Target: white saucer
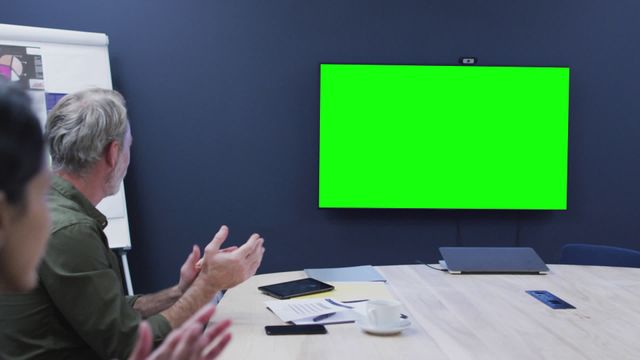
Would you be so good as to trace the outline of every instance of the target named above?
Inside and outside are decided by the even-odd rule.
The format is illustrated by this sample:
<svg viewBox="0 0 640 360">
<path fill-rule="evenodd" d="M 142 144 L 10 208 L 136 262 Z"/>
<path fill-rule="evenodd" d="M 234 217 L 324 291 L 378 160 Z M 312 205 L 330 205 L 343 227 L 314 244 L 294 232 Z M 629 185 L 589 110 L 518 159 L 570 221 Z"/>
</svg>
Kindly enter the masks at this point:
<svg viewBox="0 0 640 360">
<path fill-rule="evenodd" d="M 407 319 L 401 319 L 396 323 L 390 326 L 381 327 L 371 324 L 368 320 L 364 319 L 365 320 L 357 320 L 356 322 L 357 326 L 365 332 L 377 335 L 391 335 L 396 334 L 409 327 L 412 323 Z"/>
</svg>

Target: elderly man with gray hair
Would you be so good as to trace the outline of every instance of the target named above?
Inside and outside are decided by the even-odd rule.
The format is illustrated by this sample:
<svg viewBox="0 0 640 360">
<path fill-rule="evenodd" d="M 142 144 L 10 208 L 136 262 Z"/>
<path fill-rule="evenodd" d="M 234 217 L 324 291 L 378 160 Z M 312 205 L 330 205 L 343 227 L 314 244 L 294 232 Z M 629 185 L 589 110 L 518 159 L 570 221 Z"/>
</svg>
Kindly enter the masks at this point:
<svg viewBox="0 0 640 360">
<path fill-rule="evenodd" d="M 264 252 L 263 239 L 255 233 L 240 247 L 220 248 L 229 233 L 224 224 L 205 248 L 202 258 L 199 247 L 194 246 L 180 270 L 180 278 L 177 285 L 154 294 L 129 297 L 124 295 L 120 270 L 115 256 L 110 250 L 103 230 L 108 220 L 94 207 L 104 198 L 117 192 L 128 169 L 132 139 L 124 99 L 114 90 L 90 89 L 65 96 L 49 114 L 46 128 L 54 174 L 49 199 L 52 222 L 51 236 L 39 273 L 39 284 L 33 292 L 5 297 L 0 303 L 0 317 L 4 332 L 11 335 L 12 349 L 2 349 L 2 353 L 15 359 L 96 359 L 125 358 L 132 352 L 138 327 L 145 318 L 157 345 L 172 329 L 180 326 L 199 309 L 210 301 L 218 291 L 235 286 L 254 274 L 260 263 Z"/>
</svg>

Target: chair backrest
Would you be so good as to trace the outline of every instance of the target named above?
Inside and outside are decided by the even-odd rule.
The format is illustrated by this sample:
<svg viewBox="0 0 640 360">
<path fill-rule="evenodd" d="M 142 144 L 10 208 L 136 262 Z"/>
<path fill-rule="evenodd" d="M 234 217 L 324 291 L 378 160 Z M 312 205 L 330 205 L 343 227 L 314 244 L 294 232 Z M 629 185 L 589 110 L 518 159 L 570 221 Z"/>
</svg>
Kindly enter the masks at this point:
<svg viewBox="0 0 640 360">
<path fill-rule="evenodd" d="M 640 267 L 640 251 L 617 247 L 600 245 L 584 244 L 568 244 L 562 247 L 560 262 L 564 264 L 585 265 L 615 266 L 622 267 Z"/>
</svg>

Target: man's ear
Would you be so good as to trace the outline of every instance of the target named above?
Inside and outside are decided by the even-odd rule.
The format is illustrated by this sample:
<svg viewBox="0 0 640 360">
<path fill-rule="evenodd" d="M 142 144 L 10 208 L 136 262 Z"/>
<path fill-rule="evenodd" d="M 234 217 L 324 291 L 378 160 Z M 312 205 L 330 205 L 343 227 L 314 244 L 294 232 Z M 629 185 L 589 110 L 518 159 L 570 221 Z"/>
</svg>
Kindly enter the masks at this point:
<svg viewBox="0 0 640 360">
<path fill-rule="evenodd" d="M 119 157 L 120 149 L 120 144 L 116 141 L 115 140 L 107 144 L 104 151 L 104 158 L 106 163 L 110 169 L 115 168 Z"/>
</svg>

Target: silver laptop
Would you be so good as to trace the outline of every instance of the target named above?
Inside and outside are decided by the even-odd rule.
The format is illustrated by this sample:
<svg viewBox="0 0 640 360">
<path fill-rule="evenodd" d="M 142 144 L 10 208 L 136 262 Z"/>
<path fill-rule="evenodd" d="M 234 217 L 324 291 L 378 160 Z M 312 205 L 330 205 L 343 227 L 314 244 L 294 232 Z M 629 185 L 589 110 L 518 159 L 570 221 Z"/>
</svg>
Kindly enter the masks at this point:
<svg viewBox="0 0 640 360">
<path fill-rule="evenodd" d="M 549 269 L 535 251 L 529 247 L 440 247 L 439 249 L 443 259 L 441 265 L 447 269 L 451 274 L 472 273 L 501 273 L 524 274 L 541 274 L 548 273 Z"/>
</svg>

